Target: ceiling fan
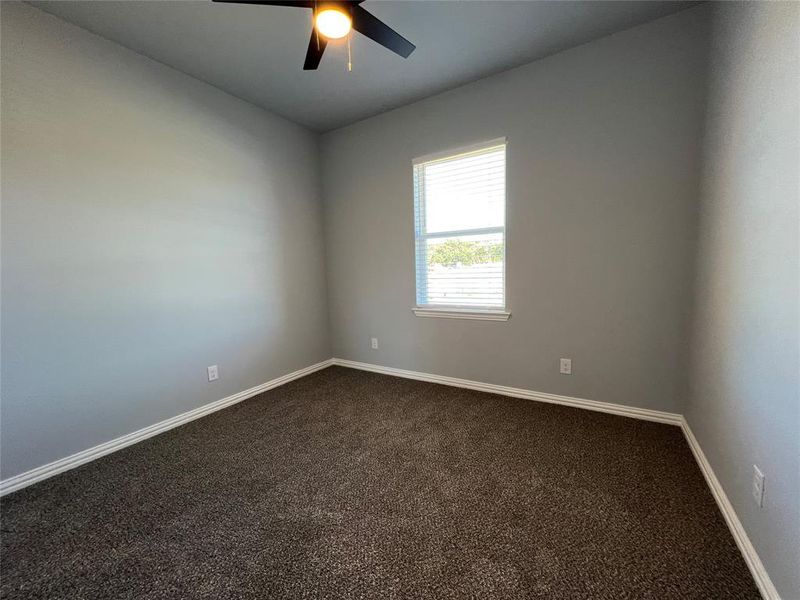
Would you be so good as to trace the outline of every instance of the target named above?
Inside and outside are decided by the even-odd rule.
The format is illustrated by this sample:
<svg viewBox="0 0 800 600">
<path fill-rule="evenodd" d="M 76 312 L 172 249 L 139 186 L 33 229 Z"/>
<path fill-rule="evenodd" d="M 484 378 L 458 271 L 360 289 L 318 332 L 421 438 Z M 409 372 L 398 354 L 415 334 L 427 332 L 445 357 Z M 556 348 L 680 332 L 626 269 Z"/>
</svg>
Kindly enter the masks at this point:
<svg viewBox="0 0 800 600">
<path fill-rule="evenodd" d="M 351 28 L 357 31 L 406 59 L 417 47 L 360 6 L 364 0 L 242 0 L 212 0 L 215 2 L 296 7 L 312 9 L 314 18 L 314 23 L 303 67 L 304 70 L 316 70 L 329 40 L 342 38 L 348 34 Z"/>
</svg>

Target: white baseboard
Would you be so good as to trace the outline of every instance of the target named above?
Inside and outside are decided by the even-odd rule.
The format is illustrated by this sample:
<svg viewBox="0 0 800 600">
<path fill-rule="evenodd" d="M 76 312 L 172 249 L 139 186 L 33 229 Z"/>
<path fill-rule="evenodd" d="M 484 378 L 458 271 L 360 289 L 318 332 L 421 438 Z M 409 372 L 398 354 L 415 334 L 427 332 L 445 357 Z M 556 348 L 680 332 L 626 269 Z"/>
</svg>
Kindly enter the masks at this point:
<svg viewBox="0 0 800 600">
<path fill-rule="evenodd" d="M 579 408 L 679 426 L 682 420 L 682 415 L 675 413 L 633 407 L 541 392 L 439 375 L 400 369 L 342 359 L 334 358 L 332 364 L 368 371 L 401 377 L 497 394 L 507 396 Z"/>
<path fill-rule="evenodd" d="M 690 448 L 722 513 L 734 539 L 762 595 L 765 600 L 781 600 L 779 595 L 734 509 L 685 418 L 681 417 L 681 427 Z"/>
<path fill-rule="evenodd" d="M 202 417 L 329 366 L 334 362 L 328 359 L 219 400 L 106 442 L 20 474 L 0 481 L 0 497 L 91 461 L 120 449 Z"/>
</svg>

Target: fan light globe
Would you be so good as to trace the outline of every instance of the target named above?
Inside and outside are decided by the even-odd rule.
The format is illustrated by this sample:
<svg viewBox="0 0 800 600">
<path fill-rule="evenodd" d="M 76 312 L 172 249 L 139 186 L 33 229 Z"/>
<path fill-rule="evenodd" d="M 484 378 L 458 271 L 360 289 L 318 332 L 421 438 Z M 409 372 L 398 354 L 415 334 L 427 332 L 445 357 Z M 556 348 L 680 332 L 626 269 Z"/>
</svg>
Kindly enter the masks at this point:
<svg viewBox="0 0 800 600">
<path fill-rule="evenodd" d="M 336 9 L 326 9 L 319 12 L 316 17 L 316 26 L 319 32 L 327 38 L 334 39 L 342 38 L 347 35 L 351 28 L 351 20 L 348 15 L 341 11 Z"/>
</svg>

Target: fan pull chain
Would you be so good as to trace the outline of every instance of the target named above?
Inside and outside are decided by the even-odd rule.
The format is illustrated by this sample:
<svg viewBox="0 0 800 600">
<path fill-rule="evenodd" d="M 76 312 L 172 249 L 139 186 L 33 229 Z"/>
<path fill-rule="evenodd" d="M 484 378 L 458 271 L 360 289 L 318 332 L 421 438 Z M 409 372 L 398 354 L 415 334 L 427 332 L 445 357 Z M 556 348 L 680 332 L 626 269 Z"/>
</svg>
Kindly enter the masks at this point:
<svg viewBox="0 0 800 600">
<path fill-rule="evenodd" d="M 348 32 L 347 39 L 348 61 L 348 72 L 352 72 L 351 48 L 352 28 Z M 353 20 L 353 5 L 351 2 L 349 6 L 350 17 L 351 25 Z"/>
<path fill-rule="evenodd" d="M 351 47 L 351 41 L 352 33 L 348 32 L 347 42 L 348 58 L 348 72 L 352 71 Z"/>
<path fill-rule="evenodd" d="M 318 52 L 320 49 L 319 36 L 319 32 L 316 26 L 317 1 L 315 0 L 314 3 L 314 7 L 312 10 L 312 28 L 315 34 L 317 49 Z"/>
</svg>

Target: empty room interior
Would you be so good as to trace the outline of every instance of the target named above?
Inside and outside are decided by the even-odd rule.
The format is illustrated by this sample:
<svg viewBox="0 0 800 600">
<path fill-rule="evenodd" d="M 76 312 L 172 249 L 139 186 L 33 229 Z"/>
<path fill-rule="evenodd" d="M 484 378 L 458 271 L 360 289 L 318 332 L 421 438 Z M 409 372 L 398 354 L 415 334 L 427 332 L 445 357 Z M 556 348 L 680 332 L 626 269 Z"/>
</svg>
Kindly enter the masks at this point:
<svg viewBox="0 0 800 600">
<path fill-rule="evenodd" d="M 0 351 L 0 599 L 737 599 L 800 600 L 800 2 L 355 0 L 15 1 L 0 1 Z"/>
</svg>

